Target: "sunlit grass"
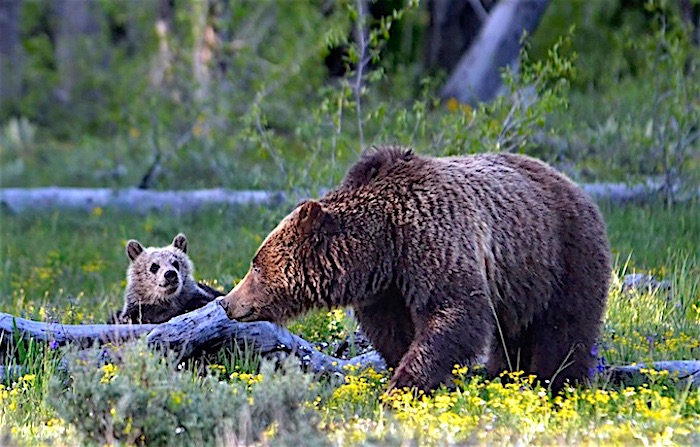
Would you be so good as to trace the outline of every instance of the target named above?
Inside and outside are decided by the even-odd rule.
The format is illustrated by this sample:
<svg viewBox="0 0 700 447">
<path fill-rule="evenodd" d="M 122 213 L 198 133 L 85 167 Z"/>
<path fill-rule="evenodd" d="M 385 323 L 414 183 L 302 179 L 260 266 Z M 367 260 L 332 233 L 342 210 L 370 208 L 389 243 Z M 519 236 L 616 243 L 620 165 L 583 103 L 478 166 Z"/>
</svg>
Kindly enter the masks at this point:
<svg viewBox="0 0 700 447">
<path fill-rule="evenodd" d="M 515 371 L 492 381 L 486 380 L 480 375 L 468 375 L 465 367 L 455 367 L 455 389 L 442 388 L 430 395 L 400 391 L 387 395 L 383 391 L 387 375 L 369 371 L 350 374 L 327 402 L 318 401 L 313 404 L 324 414 L 324 424 L 341 446 L 394 436 L 403 439 L 412 439 L 419 445 L 449 445 L 465 443 L 475 443 L 487 445 L 561 444 L 594 445 L 605 444 L 614 445 L 640 442 L 646 445 L 691 444 L 698 439 L 697 422 L 700 409 L 699 391 L 671 385 L 665 372 L 647 371 L 651 383 L 637 387 L 609 388 L 600 385 L 585 389 L 569 388 L 554 397 L 531 377 Z"/>
</svg>

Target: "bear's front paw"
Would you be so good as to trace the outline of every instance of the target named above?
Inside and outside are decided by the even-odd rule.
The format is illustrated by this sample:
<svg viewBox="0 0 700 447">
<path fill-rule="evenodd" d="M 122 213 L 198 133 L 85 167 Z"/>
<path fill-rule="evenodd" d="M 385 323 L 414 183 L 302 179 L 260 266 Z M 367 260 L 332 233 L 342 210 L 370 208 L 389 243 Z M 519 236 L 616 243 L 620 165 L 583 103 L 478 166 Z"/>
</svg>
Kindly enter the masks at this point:
<svg viewBox="0 0 700 447">
<path fill-rule="evenodd" d="M 388 391 L 410 389 L 414 391 L 428 391 L 430 388 L 428 383 L 410 372 L 407 368 L 399 367 L 395 372 L 390 382 Z"/>
</svg>

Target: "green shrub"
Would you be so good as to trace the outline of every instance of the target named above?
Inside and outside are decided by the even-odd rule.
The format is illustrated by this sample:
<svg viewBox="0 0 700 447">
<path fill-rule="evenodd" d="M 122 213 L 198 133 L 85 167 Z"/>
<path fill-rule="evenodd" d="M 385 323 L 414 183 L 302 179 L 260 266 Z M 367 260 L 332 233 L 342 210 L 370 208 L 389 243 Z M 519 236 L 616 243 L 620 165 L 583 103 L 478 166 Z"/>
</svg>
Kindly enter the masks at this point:
<svg viewBox="0 0 700 447">
<path fill-rule="evenodd" d="M 70 373 L 68 377 L 55 377 L 50 384 L 51 398 L 58 415 L 75 428 L 85 442 L 98 445 L 118 443 L 124 445 L 161 445 L 176 446 L 228 444 L 233 441 L 248 443 L 261 437 L 271 438 L 271 442 L 286 444 L 299 436 L 322 445 L 324 437 L 318 433 L 315 414 L 304 403 L 312 396 L 311 376 L 303 374 L 297 365 L 285 366 L 279 370 L 269 363 L 262 364 L 260 374 L 234 374 L 226 381 L 216 367 L 202 375 L 178 363 L 172 354 L 163 356 L 150 350 L 142 341 L 134 345 L 106 351 L 102 349 L 72 352 L 67 355 Z M 105 353 L 117 361 L 105 362 Z"/>
</svg>

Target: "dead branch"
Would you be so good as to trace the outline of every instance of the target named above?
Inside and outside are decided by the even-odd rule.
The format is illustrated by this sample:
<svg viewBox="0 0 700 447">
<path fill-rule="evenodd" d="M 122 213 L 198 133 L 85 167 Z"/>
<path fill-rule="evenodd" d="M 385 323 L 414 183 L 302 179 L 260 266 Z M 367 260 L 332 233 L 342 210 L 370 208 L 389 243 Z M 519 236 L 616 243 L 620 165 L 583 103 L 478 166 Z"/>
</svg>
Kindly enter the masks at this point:
<svg viewBox="0 0 700 447">
<path fill-rule="evenodd" d="M 201 308 L 158 325 L 66 325 L 38 322 L 0 313 L 0 335 L 3 340 L 13 340 L 17 337 L 45 342 L 55 341 L 60 344 L 73 343 L 84 347 L 106 343 L 118 344 L 132 341 L 137 337 L 146 335 L 149 345 L 165 350 L 174 350 L 182 360 L 196 357 L 205 352 L 213 352 L 228 344 L 251 348 L 263 355 L 285 353 L 298 356 L 303 364 L 315 372 L 327 372 L 342 375 L 346 366 L 371 367 L 378 371 L 386 370 L 386 364 L 376 350 L 350 359 L 340 359 L 323 353 L 314 348 L 311 343 L 281 327 L 268 322 L 242 323 L 229 320 L 219 303 L 220 299 Z M 694 387 L 700 387 L 700 360 L 679 360 L 610 367 L 606 372 L 611 384 L 631 384 L 642 383 L 648 379 L 644 369 L 669 370 L 669 377 L 683 385 L 687 383 Z M 21 366 L 6 367 L 0 367 L 0 382 L 15 380 L 24 373 Z"/>
<path fill-rule="evenodd" d="M 204 351 L 216 350 L 228 343 L 235 343 L 242 347 L 247 346 L 264 355 L 282 352 L 296 355 L 315 372 L 327 371 L 341 374 L 346 365 L 370 366 L 379 370 L 386 369 L 383 359 L 375 351 L 346 360 L 337 358 L 320 352 L 304 339 L 291 333 L 287 329 L 268 322 L 241 323 L 229 320 L 219 303 L 219 299 L 195 311 L 176 317 L 165 323 L 159 325 L 148 334 L 147 339 L 150 345 L 174 349 L 182 358 L 191 358 Z"/>
<path fill-rule="evenodd" d="M 4 313 L 0 313 L 0 338 L 6 343 L 13 343 L 17 337 L 26 340 L 30 339 L 48 343 L 53 342 L 58 345 L 75 344 L 84 347 L 88 347 L 94 344 L 115 343 L 122 343 L 129 340 L 133 340 L 152 331 L 157 326 L 152 324 L 144 325 L 118 325 L 104 324 L 82 325 L 66 325 L 58 323 L 47 323 L 30 320 Z"/>
<path fill-rule="evenodd" d="M 382 370 L 386 368 L 384 361 L 375 351 L 349 359 L 340 359 L 323 353 L 314 348 L 311 343 L 291 333 L 286 329 L 268 322 L 242 323 L 229 320 L 217 300 L 195 311 L 179 316 L 159 325 L 109 325 L 105 324 L 85 325 L 67 325 L 38 322 L 0 313 L 0 337 L 10 345 L 18 338 L 62 345 L 69 343 L 85 347 L 107 343 L 120 344 L 131 341 L 141 336 L 146 336 L 149 345 L 162 349 L 175 351 L 182 360 L 193 358 L 207 352 L 213 352 L 228 344 L 235 344 L 242 348 L 248 347 L 263 355 L 286 353 L 298 356 L 303 363 L 315 372 L 329 372 L 342 374 L 345 366 L 354 365 Z"/>
<path fill-rule="evenodd" d="M 97 207 L 117 209 L 121 211 L 141 213 L 156 210 L 169 210 L 175 213 L 194 211 L 206 206 L 271 205 L 297 201 L 308 197 L 276 191 L 238 191 L 222 189 L 212 189 L 177 191 L 164 191 L 144 190 L 135 188 L 125 189 L 47 187 L 38 188 L 0 188 L 0 208 L 12 212 L 21 212 L 27 210 L 73 209 L 90 211 Z M 657 196 L 663 185 L 662 181 L 651 179 L 634 184 L 620 183 L 599 183 L 581 184 L 582 188 L 596 200 L 606 200 L 615 203 L 642 202 Z M 700 188 L 689 192 L 689 197 L 700 197 Z"/>
</svg>

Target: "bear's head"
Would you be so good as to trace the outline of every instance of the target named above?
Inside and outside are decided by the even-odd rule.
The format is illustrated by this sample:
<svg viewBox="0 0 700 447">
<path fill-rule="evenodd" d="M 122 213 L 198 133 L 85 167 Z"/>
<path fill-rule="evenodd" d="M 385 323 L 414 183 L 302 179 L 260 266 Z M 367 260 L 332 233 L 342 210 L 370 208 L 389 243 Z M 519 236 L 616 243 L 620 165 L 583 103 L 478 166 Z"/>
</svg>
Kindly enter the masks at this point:
<svg viewBox="0 0 700 447">
<path fill-rule="evenodd" d="M 152 247 L 144 248 L 137 240 L 131 240 L 127 243 L 126 252 L 130 262 L 127 272 L 126 302 L 121 316 L 121 320 L 158 322 L 165 321 L 177 313 L 180 304 L 178 300 L 187 281 L 193 281 L 193 265 L 186 253 L 187 249 L 187 240 L 184 234 L 178 234 L 173 240 L 171 245 L 164 247 Z"/>
<path fill-rule="evenodd" d="M 252 261 L 248 274 L 220 301 L 230 318 L 242 321 L 253 321 L 264 320 L 281 323 L 311 309 L 336 304 L 346 282 L 342 277 L 347 274 L 346 262 L 340 262 L 344 252 L 338 243 L 341 238 L 336 217 L 316 201 L 305 201 L 282 220 L 262 243 Z"/>
</svg>

